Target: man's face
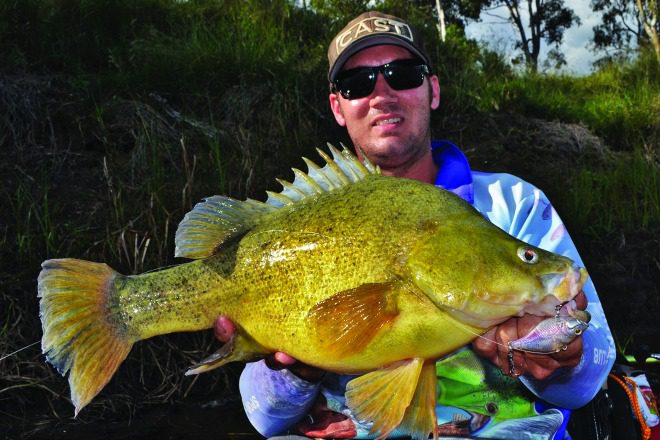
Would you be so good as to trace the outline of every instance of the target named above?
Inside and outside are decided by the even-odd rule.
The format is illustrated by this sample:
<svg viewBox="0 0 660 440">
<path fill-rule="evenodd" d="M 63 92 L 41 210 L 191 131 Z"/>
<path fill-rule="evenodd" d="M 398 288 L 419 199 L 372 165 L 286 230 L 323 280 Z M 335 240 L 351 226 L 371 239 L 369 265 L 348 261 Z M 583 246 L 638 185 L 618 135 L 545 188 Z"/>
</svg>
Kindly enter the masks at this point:
<svg viewBox="0 0 660 440">
<path fill-rule="evenodd" d="M 435 75 L 425 79 L 421 87 L 405 90 L 394 90 L 386 82 L 383 76 L 379 72 L 374 90 L 366 97 L 350 100 L 346 99 L 338 93 L 331 93 L 329 98 L 332 111 L 338 124 L 345 126 L 356 148 L 360 147 L 371 161 L 379 165 L 386 175 L 389 169 L 405 168 L 417 160 L 430 149 L 430 112 L 439 106 L 440 92 L 438 80 Z M 382 45 L 364 49 L 347 60 L 342 70 L 365 66 L 374 67 L 397 60 L 414 58 L 410 52 L 402 47 L 390 45 Z"/>
</svg>

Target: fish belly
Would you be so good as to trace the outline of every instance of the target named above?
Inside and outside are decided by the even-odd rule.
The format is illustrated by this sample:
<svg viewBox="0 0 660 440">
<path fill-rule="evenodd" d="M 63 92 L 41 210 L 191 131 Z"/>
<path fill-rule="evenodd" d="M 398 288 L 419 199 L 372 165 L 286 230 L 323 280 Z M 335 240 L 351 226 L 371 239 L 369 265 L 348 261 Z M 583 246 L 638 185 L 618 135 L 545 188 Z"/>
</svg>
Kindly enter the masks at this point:
<svg viewBox="0 0 660 440">
<path fill-rule="evenodd" d="M 376 369 L 400 360 L 413 358 L 436 359 L 466 344 L 486 330 L 463 323 L 435 305 L 421 292 L 399 287 L 387 292 L 394 304 L 392 316 L 388 319 L 382 319 L 365 311 L 361 314 L 359 306 L 352 313 L 339 310 L 329 319 L 318 319 L 310 310 L 291 312 L 263 325 L 250 325 L 251 336 L 261 344 L 274 351 L 283 351 L 305 363 L 327 370 L 342 373 L 360 373 Z"/>
</svg>

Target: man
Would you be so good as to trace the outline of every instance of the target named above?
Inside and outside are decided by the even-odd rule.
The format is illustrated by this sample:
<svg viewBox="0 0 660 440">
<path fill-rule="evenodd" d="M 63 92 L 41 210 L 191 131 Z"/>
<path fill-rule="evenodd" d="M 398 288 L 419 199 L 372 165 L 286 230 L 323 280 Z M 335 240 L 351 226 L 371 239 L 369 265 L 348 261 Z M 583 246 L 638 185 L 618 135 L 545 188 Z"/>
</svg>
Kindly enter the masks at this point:
<svg viewBox="0 0 660 440">
<path fill-rule="evenodd" d="M 431 72 L 430 61 L 417 32 L 402 19 L 376 12 L 367 12 L 355 18 L 332 40 L 328 52 L 331 109 L 338 124 L 346 128 L 359 156 L 365 155 L 387 175 L 416 179 L 452 191 L 471 203 L 492 222 L 509 233 L 529 243 L 567 256 L 581 264 L 580 258 L 560 219 L 544 195 L 530 184 L 510 175 L 482 173 L 471 170 L 463 153 L 451 143 L 431 141 L 430 114 L 440 103 L 439 78 Z M 561 436 L 570 412 L 564 408 L 578 408 L 591 400 L 604 381 L 614 361 L 614 344 L 593 285 L 590 280 L 576 300 L 577 308 L 585 308 L 588 300 L 592 320 L 584 338 L 576 338 L 565 350 L 555 354 L 541 355 L 508 351 L 507 342 L 525 336 L 543 318 L 531 316 L 510 319 L 475 340 L 472 345 L 438 362 L 436 370 L 440 389 L 437 412 L 445 434 L 514 438 L 532 435 Z M 246 413 L 257 430 L 265 436 L 297 431 L 312 437 L 350 438 L 367 436 L 371 426 L 353 418 L 343 399 L 344 386 L 350 377 L 327 374 L 299 363 L 284 353 L 277 353 L 269 359 L 247 365 L 241 377 L 240 387 Z M 216 336 L 225 342 L 233 332 L 233 324 L 224 316 L 216 321 Z"/>
</svg>

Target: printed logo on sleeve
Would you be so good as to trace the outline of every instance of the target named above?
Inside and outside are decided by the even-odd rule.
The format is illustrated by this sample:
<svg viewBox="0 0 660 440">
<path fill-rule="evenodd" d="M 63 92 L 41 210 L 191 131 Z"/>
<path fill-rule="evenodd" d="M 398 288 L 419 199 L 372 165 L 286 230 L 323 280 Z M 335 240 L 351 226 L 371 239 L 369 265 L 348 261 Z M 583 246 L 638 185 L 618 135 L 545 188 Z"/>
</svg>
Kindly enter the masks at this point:
<svg viewBox="0 0 660 440">
<path fill-rule="evenodd" d="M 608 361 L 608 354 L 609 354 L 607 350 L 600 349 L 598 348 L 594 348 L 593 351 L 593 360 L 594 364 L 601 365 L 605 365 Z"/>
</svg>

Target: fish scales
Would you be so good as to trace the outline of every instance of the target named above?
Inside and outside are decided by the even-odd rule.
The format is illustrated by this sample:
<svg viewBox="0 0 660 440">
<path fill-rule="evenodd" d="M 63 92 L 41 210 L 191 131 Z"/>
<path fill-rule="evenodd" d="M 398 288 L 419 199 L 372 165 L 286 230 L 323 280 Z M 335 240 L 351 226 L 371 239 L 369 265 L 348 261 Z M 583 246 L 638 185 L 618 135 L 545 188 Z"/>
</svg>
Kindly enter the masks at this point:
<svg viewBox="0 0 660 440">
<path fill-rule="evenodd" d="M 203 372 L 234 361 L 245 361 L 283 350 L 301 361 L 338 373 L 367 373 L 348 383 L 347 401 L 357 415 L 374 421 L 374 432 L 383 437 L 400 425 L 417 439 L 434 430 L 435 412 L 429 406 L 436 391 L 432 362 L 508 318 L 528 312 L 551 316 L 557 304 L 571 299 L 579 292 L 588 275 L 568 259 L 525 244 L 499 230 L 459 197 L 430 185 L 410 180 L 381 176 L 373 165 L 331 147 L 332 157 L 323 169 L 310 165 L 314 177 L 296 171 L 296 180 L 280 194 L 270 193 L 266 203 L 215 196 L 197 205 L 183 220 L 176 234 L 177 255 L 196 260 L 178 266 L 135 276 L 122 276 L 103 264 L 67 259 L 45 261 L 39 277 L 40 312 L 44 329 L 42 350 L 63 375 L 67 372 L 76 414 L 104 387 L 136 341 L 164 333 L 209 329 L 218 315 L 226 315 L 238 326 L 234 339 L 196 366 L 188 373 Z M 400 391 L 407 398 L 393 398 L 392 390 Z"/>
<path fill-rule="evenodd" d="M 389 203 L 396 205 L 411 197 L 409 191 L 395 191 L 395 187 L 401 187 L 401 183 L 391 179 L 373 176 L 374 181 L 367 179 L 348 188 L 341 194 L 336 194 L 307 201 L 310 206 L 298 206 L 291 212 L 279 211 L 266 218 L 241 241 L 243 252 L 239 253 L 236 277 L 242 279 L 235 284 L 250 286 L 240 292 L 240 298 L 248 304 L 258 304 L 260 308 L 244 308 L 222 311 L 239 323 L 264 346 L 273 340 L 280 341 L 279 346 L 269 348 L 284 350 L 312 364 L 317 364 L 318 352 L 314 352 L 312 330 L 308 326 L 305 311 L 315 304 L 337 293 L 368 283 L 389 283 L 401 276 L 407 248 L 413 244 L 424 217 L 424 211 L 437 204 L 437 200 L 426 200 L 422 197 L 417 209 L 409 211 L 391 209 Z M 262 275 L 275 283 L 261 283 L 252 279 L 254 274 Z M 423 191 L 424 196 L 430 198 L 444 195 L 436 191 Z M 303 340 L 298 332 L 293 341 L 288 338 L 292 328 L 306 335 Z M 284 250 L 297 250 L 288 258 L 281 258 Z M 256 260 L 257 264 L 241 265 L 240 261 L 251 262 Z M 263 313 L 268 319 L 251 319 Z M 252 256 L 255 249 L 260 249 L 257 259 Z M 366 225 L 356 230 L 355 224 Z M 280 301 L 285 294 L 289 301 Z M 263 248 L 264 243 L 271 243 L 270 247 Z M 356 371 L 355 362 L 350 363 Z M 373 222 L 374 217 L 381 221 Z"/>
<path fill-rule="evenodd" d="M 222 313 L 231 317 L 263 345 L 268 346 L 270 341 L 281 340 L 280 345 L 271 349 L 288 349 L 294 353 L 301 341 L 287 341 L 291 328 L 298 328 L 306 318 L 302 311 L 336 293 L 367 283 L 384 283 L 396 280 L 401 275 L 406 249 L 412 244 L 425 218 L 438 220 L 438 214 L 430 210 L 444 194 L 438 191 L 423 191 L 423 197 L 416 197 L 420 202 L 414 210 L 396 209 L 415 195 L 411 191 L 420 187 L 414 183 L 410 191 L 395 191 L 402 183 L 374 175 L 377 182 L 367 180 L 357 183 L 342 194 L 327 193 L 333 197 L 318 197 L 292 209 L 282 209 L 264 217 L 260 223 L 232 247 L 203 261 L 194 262 L 187 266 L 126 278 L 126 285 L 120 294 L 124 315 L 121 319 L 129 322 L 141 339 L 171 331 L 188 331 L 208 328 L 213 318 Z M 162 323 L 174 325 L 179 328 L 166 330 Z M 356 229 L 354 224 L 365 224 L 366 228 Z M 371 221 L 374 216 L 382 221 L 377 223 Z M 230 270 L 228 259 L 234 263 Z"/>
</svg>

